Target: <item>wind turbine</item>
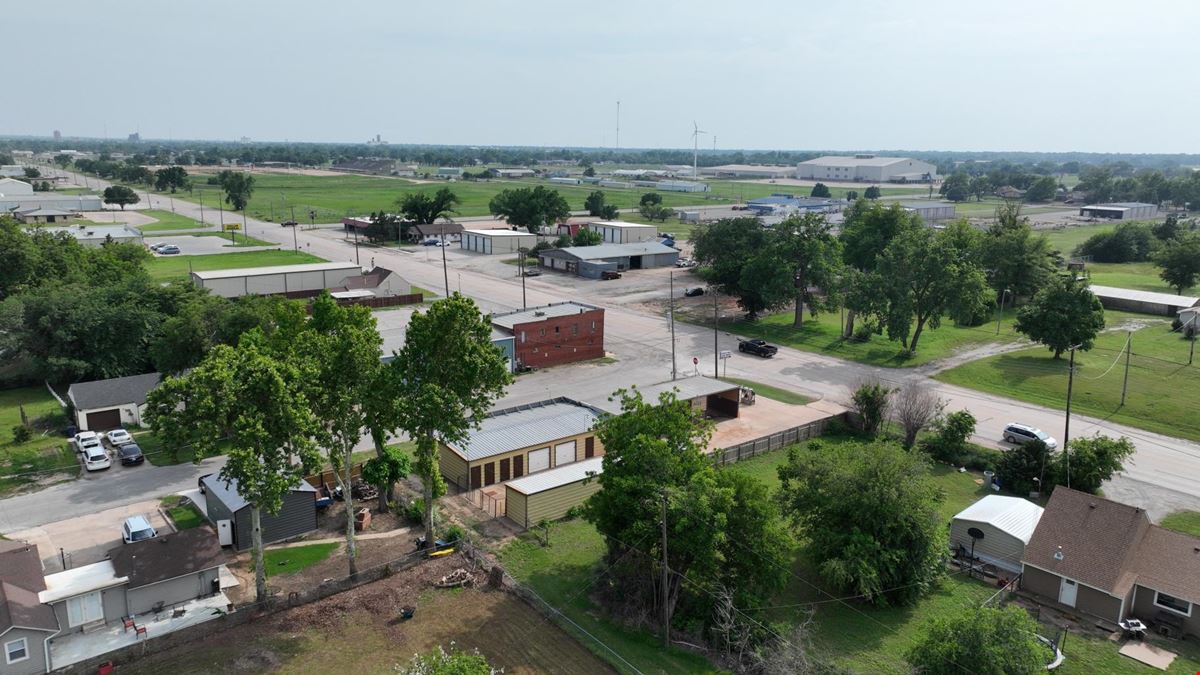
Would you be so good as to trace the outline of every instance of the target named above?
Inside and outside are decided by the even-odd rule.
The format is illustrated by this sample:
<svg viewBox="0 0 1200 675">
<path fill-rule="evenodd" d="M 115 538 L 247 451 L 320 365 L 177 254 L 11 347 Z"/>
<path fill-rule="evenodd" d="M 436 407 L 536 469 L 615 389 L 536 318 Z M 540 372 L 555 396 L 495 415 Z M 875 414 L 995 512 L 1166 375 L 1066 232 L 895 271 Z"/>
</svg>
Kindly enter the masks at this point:
<svg viewBox="0 0 1200 675">
<path fill-rule="evenodd" d="M 693 135 L 694 146 L 693 165 L 693 179 L 698 178 L 698 139 L 699 135 L 708 133 L 699 129 L 697 124 L 694 120 L 693 124 L 694 128 Z"/>
</svg>

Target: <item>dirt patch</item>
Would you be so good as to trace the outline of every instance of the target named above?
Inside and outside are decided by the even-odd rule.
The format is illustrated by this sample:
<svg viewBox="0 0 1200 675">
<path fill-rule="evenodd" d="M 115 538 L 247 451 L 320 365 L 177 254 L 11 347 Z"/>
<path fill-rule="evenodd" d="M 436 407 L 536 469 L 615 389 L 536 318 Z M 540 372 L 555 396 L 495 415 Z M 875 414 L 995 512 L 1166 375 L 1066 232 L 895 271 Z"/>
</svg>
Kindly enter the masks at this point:
<svg viewBox="0 0 1200 675">
<path fill-rule="evenodd" d="M 347 673 L 391 672 L 398 665 L 406 664 L 414 654 L 425 653 L 439 645 L 480 651 L 494 667 L 503 668 L 505 673 L 610 673 L 614 672 L 579 643 L 513 595 L 506 592 L 480 589 L 435 589 L 432 582 L 467 563 L 458 555 L 430 560 L 375 583 L 369 584 L 302 607 L 286 610 L 268 618 L 149 656 L 121 669 L 130 673 L 319 673 L 332 669 Z M 417 608 L 412 619 L 402 620 L 399 609 L 405 605 Z"/>
</svg>

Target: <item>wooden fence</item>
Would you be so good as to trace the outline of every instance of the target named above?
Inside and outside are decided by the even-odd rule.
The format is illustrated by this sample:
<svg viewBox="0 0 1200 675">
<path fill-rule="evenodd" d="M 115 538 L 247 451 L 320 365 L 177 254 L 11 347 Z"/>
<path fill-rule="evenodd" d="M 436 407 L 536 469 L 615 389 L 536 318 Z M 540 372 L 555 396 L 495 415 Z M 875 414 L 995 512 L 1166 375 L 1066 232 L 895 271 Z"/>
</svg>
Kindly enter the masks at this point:
<svg viewBox="0 0 1200 675">
<path fill-rule="evenodd" d="M 486 512 L 493 518 L 498 518 L 505 515 L 505 507 L 504 500 L 497 499 L 487 494 L 482 489 L 478 489 L 461 494 L 467 502 L 480 509 Z"/>
<path fill-rule="evenodd" d="M 319 488 L 323 486 L 337 486 L 337 478 L 336 474 L 332 469 L 328 469 L 319 473 L 306 476 L 305 479 L 311 486 Z M 362 469 L 362 462 L 352 465 L 351 470 L 352 482 L 361 479 Z"/>
<path fill-rule="evenodd" d="M 734 446 L 713 452 L 714 462 L 719 465 L 729 464 L 779 449 L 823 435 L 833 420 L 845 420 L 845 415 L 835 415 L 768 435 Z"/>
</svg>

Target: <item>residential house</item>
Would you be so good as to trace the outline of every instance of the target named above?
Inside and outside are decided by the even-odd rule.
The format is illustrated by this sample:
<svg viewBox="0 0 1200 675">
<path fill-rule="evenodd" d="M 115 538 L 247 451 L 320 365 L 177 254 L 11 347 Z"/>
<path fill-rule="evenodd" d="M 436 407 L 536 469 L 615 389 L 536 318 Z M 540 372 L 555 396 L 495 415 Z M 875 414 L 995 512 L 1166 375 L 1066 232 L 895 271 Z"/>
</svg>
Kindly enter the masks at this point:
<svg viewBox="0 0 1200 675">
<path fill-rule="evenodd" d="M 205 515 L 217 528 L 220 546 L 231 545 L 237 552 L 252 548 L 251 515 L 250 503 L 239 493 L 237 480 L 225 480 L 215 473 L 202 477 L 200 484 L 205 497 Z M 300 536 L 317 530 L 317 489 L 301 479 L 284 498 L 281 510 L 277 514 L 261 513 L 261 521 L 263 543 L 272 543 Z"/>
<path fill-rule="evenodd" d="M 142 426 L 148 393 L 156 387 L 162 376 L 158 372 L 145 374 L 71 384 L 68 389 L 67 398 L 73 408 L 77 429 L 100 432 L 125 426 Z"/>
<path fill-rule="evenodd" d="M 1024 552 L 1020 585 L 1023 590 L 1053 605 L 1062 606 L 1096 618 L 1111 626 L 1130 615 L 1165 633 L 1200 635 L 1200 539 L 1151 524 L 1145 510 L 1060 486 L 1054 491 Z"/>
<path fill-rule="evenodd" d="M 51 608 L 41 603 L 38 594 L 46 589 L 40 555 L 35 545 L 0 539 L 0 649 L 3 653 L 0 659 L 0 675 L 31 675 L 47 672 L 49 660 L 47 640 L 59 632 L 59 622 Z"/>
</svg>

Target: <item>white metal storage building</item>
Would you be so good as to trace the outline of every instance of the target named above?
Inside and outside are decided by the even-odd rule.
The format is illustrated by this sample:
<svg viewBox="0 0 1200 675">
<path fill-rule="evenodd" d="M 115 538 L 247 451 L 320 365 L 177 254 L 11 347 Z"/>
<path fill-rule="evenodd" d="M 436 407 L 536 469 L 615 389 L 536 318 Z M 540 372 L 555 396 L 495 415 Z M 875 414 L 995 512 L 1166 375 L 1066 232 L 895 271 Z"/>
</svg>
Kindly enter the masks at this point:
<svg viewBox="0 0 1200 675">
<path fill-rule="evenodd" d="M 260 295 L 279 294 L 314 295 L 322 290 L 346 287 L 348 279 L 362 275 L 362 268 L 355 263 L 324 262 L 320 263 L 194 272 L 190 275 L 196 286 L 207 289 L 212 293 L 224 297 L 235 297 L 254 294 Z"/>
<path fill-rule="evenodd" d="M 987 495 L 953 517 L 950 530 L 950 548 L 968 557 L 972 553 L 979 561 L 1013 573 L 1020 573 L 1025 549 L 1043 513 L 1043 508 L 1025 499 L 995 495 Z"/>
<path fill-rule="evenodd" d="M 657 228 L 652 225 L 628 222 L 612 221 L 598 221 L 587 224 L 587 228 L 600 234 L 604 243 L 624 244 L 629 243 L 635 243 L 657 239 Z"/>
<path fill-rule="evenodd" d="M 1156 218 L 1158 214 L 1158 207 L 1154 204 L 1135 202 L 1120 202 L 1083 206 L 1078 214 L 1083 217 L 1100 218 L 1119 220 L 1135 220 Z"/>
<path fill-rule="evenodd" d="M 1120 310 L 1167 316 L 1175 316 L 1180 310 L 1200 305 L 1200 298 L 1193 296 L 1186 296 L 1122 288 L 1094 285 L 1088 287 L 1106 309 Z"/>
<path fill-rule="evenodd" d="M 955 205 L 951 203 L 945 203 L 933 201 L 926 201 L 922 202 L 916 202 L 902 203 L 901 205 L 904 210 L 911 213 L 915 213 L 927 223 L 951 220 L 955 217 Z"/>
<path fill-rule="evenodd" d="M 486 254 L 516 253 L 520 247 L 531 248 L 537 244 L 537 236 L 531 233 L 504 229 L 480 230 L 467 229 L 463 231 L 460 242 L 461 249 Z"/>
<path fill-rule="evenodd" d="M 867 153 L 853 156 L 825 156 L 799 163 L 796 174 L 796 178 L 837 181 L 894 182 L 919 182 L 938 179 L 936 166 L 930 163 L 909 158 L 889 157 L 878 157 Z"/>
</svg>

